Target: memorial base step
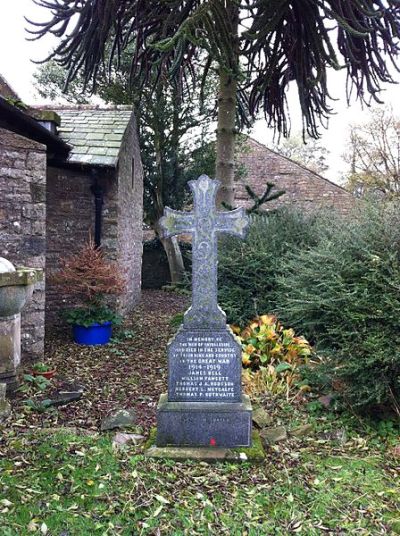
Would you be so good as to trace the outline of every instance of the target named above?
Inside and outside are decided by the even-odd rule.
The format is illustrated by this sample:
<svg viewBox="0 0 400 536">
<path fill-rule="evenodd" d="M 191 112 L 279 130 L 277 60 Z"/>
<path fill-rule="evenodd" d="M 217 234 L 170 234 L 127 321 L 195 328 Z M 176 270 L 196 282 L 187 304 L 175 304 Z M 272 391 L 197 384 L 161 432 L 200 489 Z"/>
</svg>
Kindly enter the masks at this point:
<svg viewBox="0 0 400 536">
<path fill-rule="evenodd" d="M 251 447 L 252 412 L 251 403 L 247 395 L 242 395 L 242 402 L 236 403 L 208 402 L 169 402 L 167 394 L 162 394 L 157 409 L 157 434 L 156 443 L 157 447 L 165 447 L 169 446 L 180 447 L 202 447 L 217 448 L 222 447 L 226 448 Z"/>
<path fill-rule="evenodd" d="M 218 447 L 195 447 L 185 446 L 187 447 L 172 446 L 160 447 L 156 445 L 157 428 L 153 428 L 150 433 L 150 436 L 145 446 L 144 456 L 154 459 L 190 460 L 205 461 L 209 463 L 218 462 L 233 462 L 237 463 L 244 462 L 256 464 L 263 463 L 265 459 L 265 453 L 260 435 L 258 430 L 253 429 L 252 434 L 252 447 L 238 447 L 234 448 Z"/>
</svg>

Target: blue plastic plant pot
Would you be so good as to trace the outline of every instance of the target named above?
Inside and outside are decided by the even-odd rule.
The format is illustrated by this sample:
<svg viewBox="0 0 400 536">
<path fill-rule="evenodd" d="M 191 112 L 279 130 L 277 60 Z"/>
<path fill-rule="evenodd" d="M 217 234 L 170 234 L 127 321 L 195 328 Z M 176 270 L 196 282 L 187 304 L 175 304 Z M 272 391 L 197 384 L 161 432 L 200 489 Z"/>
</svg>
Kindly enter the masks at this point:
<svg viewBox="0 0 400 536">
<path fill-rule="evenodd" d="M 110 340 L 112 333 L 112 322 L 106 322 L 102 324 L 93 324 L 92 326 L 86 327 L 78 325 L 73 325 L 73 336 L 74 340 L 77 344 L 86 345 L 102 345 L 107 344 Z"/>
</svg>

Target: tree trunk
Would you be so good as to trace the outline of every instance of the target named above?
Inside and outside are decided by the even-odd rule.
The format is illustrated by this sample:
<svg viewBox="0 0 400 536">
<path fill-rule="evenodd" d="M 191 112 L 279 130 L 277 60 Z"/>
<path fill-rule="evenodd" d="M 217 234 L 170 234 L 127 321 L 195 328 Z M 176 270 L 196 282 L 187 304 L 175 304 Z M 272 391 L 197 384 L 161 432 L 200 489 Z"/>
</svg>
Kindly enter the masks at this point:
<svg viewBox="0 0 400 536">
<path fill-rule="evenodd" d="M 156 160 L 158 172 L 158 180 L 153 193 L 153 199 L 155 206 L 156 220 L 153 227 L 166 253 L 170 272 L 171 284 L 177 284 L 183 281 L 183 277 L 185 271 L 182 254 L 176 237 L 162 238 L 162 231 L 159 226 L 159 220 L 163 214 L 164 208 L 163 193 L 163 171 L 162 162 L 163 152 L 162 147 L 164 142 L 163 138 L 164 132 L 161 124 L 154 129 L 155 135 L 155 146 Z"/>
<path fill-rule="evenodd" d="M 216 179 L 220 180 L 222 184 L 217 197 L 217 203 L 219 206 L 223 202 L 230 206 L 234 206 L 234 164 L 235 136 L 236 130 L 235 125 L 237 101 L 237 81 L 239 58 L 238 22 L 239 12 L 237 5 L 233 3 L 228 3 L 227 9 L 227 13 L 231 20 L 233 40 L 232 45 L 232 55 L 230 61 L 230 68 L 220 65 L 219 74 L 218 111 L 216 149 Z"/>
<path fill-rule="evenodd" d="M 170 273 L 171 281 L 172 284 L 177 284 L 183 281 L 183 278 L 185 270 L 182 255 L 177 238 L 178 237 L 162 238 L 159 236 L 160 240 L 167 256 Z"/>
<path fill-rule="evenodd" d="M 217 202 L 219 206 L 223 202 L 234 207 L 234 166 L 235 132 L 236 100 L 237 83 L 231 75 L 221 71 L 219 85 L 217 134 L 216 149 L 216 178 L 221 181 L 222 185 L 218 193 Z"/>
</svg>

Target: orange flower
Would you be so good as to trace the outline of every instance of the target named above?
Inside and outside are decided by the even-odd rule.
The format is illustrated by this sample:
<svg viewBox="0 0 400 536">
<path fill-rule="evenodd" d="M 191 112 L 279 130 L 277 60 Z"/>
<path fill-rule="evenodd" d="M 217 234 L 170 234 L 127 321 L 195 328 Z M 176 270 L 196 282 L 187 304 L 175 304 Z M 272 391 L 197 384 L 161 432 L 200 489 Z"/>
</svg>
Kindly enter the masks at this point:
<svg viewBox="0 0 400 536">
<path fill-rule="evenodd" d="M 251 354 L 256 351 L 256 348 L 251 344 L 250 344 L 246 346 L 245 351 L 246 353 L 250 355 Z"/>
</svg>

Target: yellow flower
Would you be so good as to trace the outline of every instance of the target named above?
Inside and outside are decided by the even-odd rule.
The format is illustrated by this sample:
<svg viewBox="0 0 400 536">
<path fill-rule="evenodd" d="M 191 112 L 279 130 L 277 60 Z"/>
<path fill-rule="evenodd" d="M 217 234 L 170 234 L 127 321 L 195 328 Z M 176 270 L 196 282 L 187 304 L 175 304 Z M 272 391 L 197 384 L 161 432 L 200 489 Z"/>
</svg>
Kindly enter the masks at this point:
<svg viewBox="0 0 400 536">
<path fill-rule="evenodd" d="M 277 335 L 273 327 L 268 327 L 266 331 L 265 332 L 265 338 L 268 340 L 273 340 L 277 338 Z"/>
<path fill-rule="evenodd" d="M 282 346 L 280 344 L 276 344 L 274 348 L 271 349 L 270 353 L 274 355 L 281 353 L 282 349 Z"/>
<path fill-rule="evenodd" d="M 243 366 L 249 366 L 251 364 L 251 360 L 249 354 L 245 353 L 247 352 L 242 352 L 242 362 Z"/>
<path fill-rule="evenodd" d="M 293 329 L 291 328 L 287 329 L 284 329 L 283 332 L 283 336 L 288 339 L 292 339 L 293 338 L 295 333 Z"/>
<path fill-rule="evenodd" d="M 272 326 L 276 321 L 276 317 L 273 315 L 261 315 L 260 318 L 261 322 L 266 325 Z"/>
<path fill-rule="evenodd" d="M 300 336 L 296 337 L 294 337 L 293 342 L 299 345 L 300 346 L 309 346 L 309 342 L 304 337 Z"/>
</svg>

